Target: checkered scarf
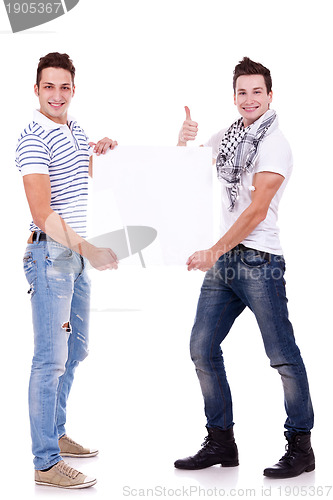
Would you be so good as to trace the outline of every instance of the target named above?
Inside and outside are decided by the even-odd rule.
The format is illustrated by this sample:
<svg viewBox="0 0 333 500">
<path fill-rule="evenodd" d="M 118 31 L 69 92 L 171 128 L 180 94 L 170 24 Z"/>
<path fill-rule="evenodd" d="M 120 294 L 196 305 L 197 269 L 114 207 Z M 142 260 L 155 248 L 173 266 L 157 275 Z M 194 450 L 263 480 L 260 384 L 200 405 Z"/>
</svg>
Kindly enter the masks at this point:
<svg viewBox="0 0 333 500">
<path fill-rule="evenodd" d="M 243 117 L 232 124 L 226 132 L 223 137 L 219 147 L 219 152 L 216 160 L 217 174 L 219 180 L 225 185 L 230 205 L 228 208 L 229 212 L 233 210 L 237 199 L 241 182 L 241 177 L 244 171 L 249 172 L 253 170 L 255 161 L 258 154 L 258 148 L 266 133 L 276 118 L 276 113 L 272 110 L 267 110 L 257 121 L 245 128 L 243 124 Z"/>
</svg>

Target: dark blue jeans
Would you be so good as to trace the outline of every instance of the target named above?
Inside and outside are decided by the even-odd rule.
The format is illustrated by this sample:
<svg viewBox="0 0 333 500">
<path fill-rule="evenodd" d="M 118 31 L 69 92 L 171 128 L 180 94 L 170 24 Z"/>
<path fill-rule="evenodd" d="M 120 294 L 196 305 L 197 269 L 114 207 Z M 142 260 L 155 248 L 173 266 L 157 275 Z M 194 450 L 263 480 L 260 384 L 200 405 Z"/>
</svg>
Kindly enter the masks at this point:
<svg viewBox="0 0 333 500">
<path fill-rule="evenodd" d="M 247 306 L 254 313 L 261 332 L 266 353 L 270 360 L 270 365 L 278 371 L 282 380 L 287 417 L 285 428 L 291 432 L 308 432 L 313 426 L 313 412 L 305 367 L 295 340 L 292 325 L 288 318 L 287 302 L 284 277 L 285 265 L 283 256 L 261 253 L 254 250 L 245 250 L 238 246 L 218 260 L 212 269 L 207 272 L 202 286 L 190 342 L 191 354 L 200 383 L 205 405 L 205 412 L 207 419 L 207 427 L 216 427 L 224 430 L 233 427 L 232 398 L 226 375 L 221 344 L 229 332 L 235 320 Z"/>
</svg>

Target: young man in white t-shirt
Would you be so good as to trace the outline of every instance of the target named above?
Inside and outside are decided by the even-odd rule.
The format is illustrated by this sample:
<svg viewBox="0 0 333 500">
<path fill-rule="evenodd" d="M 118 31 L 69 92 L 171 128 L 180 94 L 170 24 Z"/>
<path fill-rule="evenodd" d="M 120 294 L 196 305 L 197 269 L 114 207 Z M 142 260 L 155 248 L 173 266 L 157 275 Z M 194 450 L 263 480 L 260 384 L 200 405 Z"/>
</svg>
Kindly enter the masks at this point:
<svg viewBox="0 0 333 500">
<path fill-rule="evenodd" d="M 111 249 L 95 247 L 86 241 L 86 217 L 88 186 L 88 176 L 92 171 L 92 145 L 96 154 L 103 154 L 118 144 L 107 137 L 95 144 L 89 143 L 85 134 L 77 122 L 68 116 L 68 109 L 75 92 L 74 78 L 75 69 L 67 54 L 50 53 L 40 59 L 37 71 L 35 93 L 39 100 L 39 111 L 35 111 L 33 121 L 24 129 L 19 140 L 16 153 L 16 163 L 22 175 L 26 194 L 33 220 L 30 226 L 30 235 L 24 259 L 24 269 L 29 284 L 34 326 L 34 351 L 29 388 L 29 411 L 35 470 L 35 480 L 37 484 L 73 489 L 90 487 L 97 481 L 75 470 L 64 462 L 62 457 L 89 457 L 97 455 L 97 450 L 83 447 L 68 437 L 65 431 L 67 400 L 72 384 L 76 367 L 88 355 L 88 346 L 90 282 L 86 268 L 87 259 L 97 270 L 117 269 L 117 257 Z M 85 403 L 89 405 L 89 394 Z"/>
<path fill-rule="evenodd" d="M 255 314 L 262 336 L 266 352 L 272 367 L 277 369 L 282 379 L 287 417 L 285 424 L 285 435 L 288 442 L 287 452 L 276 465 L 264 470 L 264 475 L 273 478 L 289 478 L 315 469 L 315 460 L 310 441 L 310 432 L 313 426 L 313 413 L 306 372 L 288 317 L 287 302 L 284 278 L 285 265 L 277 225 L 278 205 L 292 170 L 292 157 L 289 145 L 279 129 L 276 113 L 269 108 L 272 98 L 272 83 L 269 69 L 245 57 L 234 69 L 234 100 L 241 117 L 227 129 L 222 130 L 213 136 L 204 146 L 211 146 L 216 162 L 218 177 L 222 183 L 222 237 L 212 248 L 195 252 L 187 261 L 188 270 L 207 270 L 202 287 L 191 337 L 191 356 L 196 368 L 204 400 L 208 434 L 202 448 L 193 456 L 175 461 L 175 467 L 182 469 L 201 469 L 217 464 L 228 467 L 238 465 L 238 452 L 233 433 L 233 419 L 231 394 L 225 371 L 221 345 L 237 317 L 248 306 Z M 190 112 L 186 106 L 186 119 L 179 134 L 178 146 L 186 146 L 187 141 L 196 139 L 198 124 L 191 119 Z"/>
</svg>

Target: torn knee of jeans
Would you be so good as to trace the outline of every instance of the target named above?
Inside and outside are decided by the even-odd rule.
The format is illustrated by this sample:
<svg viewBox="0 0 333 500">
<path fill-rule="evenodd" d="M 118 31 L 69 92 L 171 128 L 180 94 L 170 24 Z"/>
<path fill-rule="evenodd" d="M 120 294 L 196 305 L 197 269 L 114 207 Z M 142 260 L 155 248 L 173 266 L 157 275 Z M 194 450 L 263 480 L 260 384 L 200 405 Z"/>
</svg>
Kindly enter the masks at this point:
<svg viewBox="0 0 333 500">
<path fill-rule="evenodd" d="M 63 328 L 66 332 L 67 333 L 71 333 L 71 326 L 69 321 L 67 322 L 62 325 L 62 330 Z"/>
<path fill-rule="evenodd" d="M 31 298 L 34 294 L 35 292 L 34 282 L 33 281 L 30 285 L 30 287 L 27 293 L 30 295 Z"/>
</svg>

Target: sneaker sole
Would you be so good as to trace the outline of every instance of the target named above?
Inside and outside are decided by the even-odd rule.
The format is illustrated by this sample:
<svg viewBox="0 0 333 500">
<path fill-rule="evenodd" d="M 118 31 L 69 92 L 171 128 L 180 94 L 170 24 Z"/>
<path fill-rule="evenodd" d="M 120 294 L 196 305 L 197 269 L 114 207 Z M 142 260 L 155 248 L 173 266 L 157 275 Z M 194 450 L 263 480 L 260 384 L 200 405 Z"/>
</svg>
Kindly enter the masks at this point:
<svg viewBox="0 0 333 500">
<path fill-rule="evenodd" d="M 43 486 L 47 486 L 60 488 L 65 489 L 81 489 L 90 487 L 96 484 L 97 482 L 97 480 L 96 479 L 86 483 L 82 483 L 77 485 L 67 486 L 58 485 L 56 484 L 39 481 L 35 481 L 35 484 Z"/>
<path fill-rule="evenodd" d="M 60 450 L 60 453 L 61 457 L 65 457 L 82 458 L 86 458 L 93 457 L 97 455 L 98 455 L 99 451 L 92 452 L 87 454 L 78 454 L 66 452 L 63 452 L 63 454 Z"/>
</svg>

